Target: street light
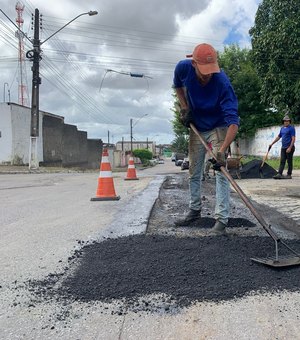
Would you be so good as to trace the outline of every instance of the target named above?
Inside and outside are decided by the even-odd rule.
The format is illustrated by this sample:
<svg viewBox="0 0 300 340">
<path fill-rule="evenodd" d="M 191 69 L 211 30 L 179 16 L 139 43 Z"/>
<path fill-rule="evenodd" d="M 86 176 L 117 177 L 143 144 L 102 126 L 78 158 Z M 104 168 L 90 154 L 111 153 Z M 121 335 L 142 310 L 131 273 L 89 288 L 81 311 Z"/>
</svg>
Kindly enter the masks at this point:
<svg viewBox="0 0 300 340">
<path fill-rule="evenodd" d="M 41 83 L 41 79 L 39 73 L 39 63 L 41 59 L 41 51 L 40 46 L 43 44 L 75 20 L 81 16 L 86 15 L 92 16 L 99 13 L 96 11 L 91 11 L 80 14 L 71 20 L 66 24 L 47 38 L 42 43 L 39 39 L 39 10 L 35 8 L 34 36 L 33 42 L 33 50 L 27 52 L 26 57 L 30 59 L 33 63 L 32 70 L 32 94 L 31 117 L 31 128 L 30 149 L 30 153 L 29 168 L 38 168 L 39 166 L 38 158 L 37 153 L 37 138 L 39 135 L 39 86 Z"/>
<path fill-rule="evenodd" d="M 138 119 L 135 123 L 136 124 L 133 124 L 133 120 L 131 117 L 130 122 L 130 142 L 131 154 L 133 151 L 133 127 L 137 125 L 140 120 L 144 117 L 148 115 L 149 114 L 144 114 L 143 116 Z"/>
<path fill-rule="evenodd" d="M 33 62 L 32 69 L 32 89 L 31 112 L 31 127 L 30 140 L 29 163 L 29 169 L 37 169 L 39 165 L 37 153 L 37 139 L 39 135 L 39 85 L 41 84 L 41 80 L 39 72 L 39 65 L 41 58 L 41 45 L 43 44 L 79 17 L 85 15 L 93 16 L 99 13 L 96 11 L 91 11 L 82 13 L 78 15 L 63 26 L 55 32 L 42 42 L 40 41 L 39 37 L 40 19 L 39 10 L 35 8 L 34 27 L 34 38 L 30 39 L 0 8 L 0 10 L 5 16 L 18 30 L 22 35 L 32 43 L 33 49 L 27 52 L 25 56 Z"/>
<path fill-rule="evenodd" d="M 82 13 L 78 15 L 63 26 L 58 30 L 55 32 L 42 42 L 39 44 L 41 45 L 43 44 L 59 32 L 67 26 L 78 18 L 84 15 L 88 15 L 91 16 L 96 15 L 99 13 L 96 11 L 90 11 L 88 12 Z"/>
<path fill-rule="evenodd" d="M 99 89 L 99 92 L 101 92 L 102 86 L 105 78 L 107 74 L 108 73 L 110 72 L 119 74 L 123 75 L 127 75 L 134 78 L 145 78 L 145 79 L 147 82 L 149 88 L 149 84 L 148 79 L 153 79 L 152 77 L 148 76 L 143 73 L 134 73 L 130 72 L 118 71 L 111 69 L 107 69 L 101 81 Z"/>
</svg>

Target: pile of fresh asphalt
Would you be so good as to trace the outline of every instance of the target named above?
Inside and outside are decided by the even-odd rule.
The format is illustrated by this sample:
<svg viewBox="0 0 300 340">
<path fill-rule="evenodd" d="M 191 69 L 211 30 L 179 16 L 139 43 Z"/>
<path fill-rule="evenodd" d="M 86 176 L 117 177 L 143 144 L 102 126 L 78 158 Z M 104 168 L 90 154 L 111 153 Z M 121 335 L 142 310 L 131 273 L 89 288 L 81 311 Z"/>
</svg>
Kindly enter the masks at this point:
<svg viewBox="0 0 300 340">
<path fill-rule="evenodd" d="M 212 208 L 214 204 L 214 179 L 203 182 L 203 219 L 190 227 L 174 228 L 174 220 L 188 208 L 188 193 L 187 174 L 183 174 L 169 176 L 161 187 L 159 196 L 152 210 L 146 233 L 86 244 L 70 258 L 70 264 L 64 273 L 49 275 L 45 280 L 30 283 L 31 290 L 42 299 L 52 298 L 65 305 L 69 301 L 77 301 L 85 303 L 112 303 L 114 313 L 123 314 L 129 311 L 138 312 L 174 312 L 198 302 L 222 302 L 261 292 L 300 291 L 300 267 L 293 267 L 279 270 L 251 262 L 251 257 L 263 257 L 274 256 L 274 241 L 265 235 L 230 234 L 226 236 L 210 236 L 201 232 L 209 229 L 214 222 Z M 256 226 L 245 208 L 233 200 L 230 228 L 241 228 L 247 231 Z M 290 247 L 300 250 L 299 240 L 287 240 Z M 285 253 L 284 248 L 280 254 Z"/>
<path fill-rule="evenodd" d="M 262 165 L 262 161 L 257 159 L 255 159 L 251 161 L 242 166 L 241 170 L 240 171 L 240 176 L 242 179 L 259 178 L 271 178 L 278 173 L 277 172 L 273 167 L 272 167 L 266 163 L 263 164 L 263 167 Z"/>
</svg>

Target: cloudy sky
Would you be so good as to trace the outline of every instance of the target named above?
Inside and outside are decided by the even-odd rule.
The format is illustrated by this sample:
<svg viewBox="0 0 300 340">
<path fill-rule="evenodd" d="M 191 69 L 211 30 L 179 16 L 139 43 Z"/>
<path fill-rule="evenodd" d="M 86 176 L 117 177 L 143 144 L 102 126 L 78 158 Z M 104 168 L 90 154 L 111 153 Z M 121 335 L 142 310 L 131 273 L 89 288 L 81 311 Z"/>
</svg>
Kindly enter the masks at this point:
<svg viewBox="0 0 300 340">
<path fill-rule="evenodd" d="M 39 9 L 41 20 L 40 39 L 42 43 L 42 59 L 39 64 L 42 81 L 40 88 L 40 109 L 65 117 L 65 123 L 76 125 L 78 129 L 88 132 L 88 138 L 100 138 L 105 142 L 115 143 L 120 140 L 130 140 L 130 127 L 132 122 L 134 140 L 153 140 L 157 143 L 170 143 L 174 138 L 171 121 L 173 117 L 172 108 L 173 98 L 172 82 L 174 66 L 199 43 L 208 42 L 221 52 L 227 44 L 237 43 L 242 47 L 250 47 L 249 30 L 253 23 L 260 0 L 99 0 L 22 0 L 23 8 L 23 30 L 29 39 L 24 38 L 24 53 L 33 48 L 30 41 L 33 37 L 32 18 L 36 8 Z M 23 83 L 27 89 L 24 96 L 25 104 L 31 106 L 31 84 L 32 78 L 31 63 L 28 59 L 24 61 L 24 67 L 20 68 L 18 62 L 18 40 L 15 36 L 16 27 L 0 12 L 0 62 L 3 97 L 1 101 L 8 100 L 9 94 L 11 102 L 20 103 L 19 85 Z M 0 0 L 0 8 L 14 23 L 18 15 L 15 9 L 17 1 L 7 0 Z M 44 43 L 46 39 L 78 15 L 92 10 L 99 11 L 97 16 L 82 15 Z"/>
</svg>

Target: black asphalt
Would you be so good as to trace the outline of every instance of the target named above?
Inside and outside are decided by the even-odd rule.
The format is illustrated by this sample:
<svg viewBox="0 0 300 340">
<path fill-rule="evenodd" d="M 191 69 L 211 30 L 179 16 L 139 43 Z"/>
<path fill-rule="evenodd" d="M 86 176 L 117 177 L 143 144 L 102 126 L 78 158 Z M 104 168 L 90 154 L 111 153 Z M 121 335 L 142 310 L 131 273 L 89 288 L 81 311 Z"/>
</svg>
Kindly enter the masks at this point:
<svg viewBox="0 0 300 340">
<path fill-rule="evenodd" d="M 112 304 L 114 313 L 123 314 L 130 310 L 137 312 L 145 311 L 152 312 L 173 312 L 199 301 L 216 302 L 238 299 L 248 295 L 262 292 L 277 293 L 285 290 L 292 291 L 300 291 L 300 266 L 280 270 L 253 263 L 250 257 L 262 257 L 273 256 L 275 251 L 273 240 L 269 237 L 240 235 L 218 236 L 197 236 L 190 234 L 192 230 L 211 227 L 214 222 L 212 208 L 214 199 L 214 184 L 213 179 L 204 184 L 203 200 L 206 210 L 202 220 L 189 227 L 181 228 L 179 235 L 173 223 L 178 213 L 188 208 L 187 175 L 170 175 L 162 186 L 159 196 L 153 208 L 148 225 L 147 233 L 111 239 L 84 245 L 80 251 L 76 251 L 64 273 L 55 273 L 38 282 L 29 282 L 30 290 L 41 299 L 55 299 L 65 305 L 75 300 L 89 303 L 107 302 Z M 243 209 L 233 204 L 230 227 L 250 228 L 255 225 Z M 287 243 L 300 252 L 300 240 L 288 240 Z M 281 255 L 287 253 L 285 249 L 281 249 Z"/>
</svg>

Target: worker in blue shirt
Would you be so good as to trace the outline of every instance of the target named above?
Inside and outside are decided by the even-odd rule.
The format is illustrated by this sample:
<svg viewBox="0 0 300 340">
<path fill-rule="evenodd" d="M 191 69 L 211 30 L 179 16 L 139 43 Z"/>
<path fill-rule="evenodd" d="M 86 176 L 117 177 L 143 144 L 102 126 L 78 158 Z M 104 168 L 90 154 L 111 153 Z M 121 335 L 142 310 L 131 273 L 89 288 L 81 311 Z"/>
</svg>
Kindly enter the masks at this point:
<svg viewBox="0 0 300 340">
<path fill-rule="evenodd" d="M 230 82 L 226 74 L 220 70 L 217 59 L 217 54 L 215 50 L 211 45 L 203 43 L 196 46 L 192 55 L 186 56 L 191 59 L 180 60 L 175 69 L 173 84 L 180 106 L 181 121 L 186 127 L 193 123 L 203 138 L 207 143 L 211 143 L 213 151 L 217 158 L 217 164 L 214 166 L 216 170 L 220 169 L 220 165 L 225 165 L 226 152 L 237 133 L 239 124 L 238 107 L 237 98 Z M 189 173 L 190 200 L 189 207 L 190 209 L 186 216 L 175 221 L 176 226 L 185 226 L 201 218 L 201 180 L 204 166 L 206 150 L 197 136 L 191 128 L 190 130 L 189 143 L 189 158 L 190 162 Z M 215 216 L 216 222 L 212 229 L 211 233 L 220 235 L 225 234 L 229 216 L 229 199 L 230 187 L 227 178 L 219 170 L 216 175 L 216 197 Z"/>
<path fill-rule="evenodd" d="M 278 172 L 273 178 L 276 179 L 292 179 L 293 161 L 293 156 L 295 149 L 295 145 L 294 147 L 296 135 L 294 126 L 291 125 L 291 120 L 289 116 L 285 115 L 283 119 L 283 125 L 280 130 L 279 134 L 269 146 L 269 151 L 274 144 L 282 138 L 282 144 L 280 158 L 280 164 Z M 285 167 L 286 161 L 288 165 L 287 175 L 283 177 L 283 172 Z"/>
</svg>

